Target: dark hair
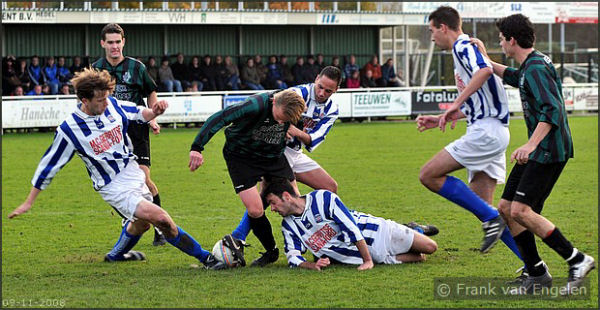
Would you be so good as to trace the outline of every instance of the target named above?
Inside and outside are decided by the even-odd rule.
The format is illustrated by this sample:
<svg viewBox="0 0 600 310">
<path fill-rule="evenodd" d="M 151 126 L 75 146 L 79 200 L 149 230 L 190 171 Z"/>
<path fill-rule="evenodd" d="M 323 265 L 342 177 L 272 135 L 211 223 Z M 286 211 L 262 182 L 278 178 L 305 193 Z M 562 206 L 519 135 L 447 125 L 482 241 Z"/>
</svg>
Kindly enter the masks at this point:
<svg viewBox="0 0 600 310">
<path fill-rule="evenodd" d="M 106 25 L 105 25 L 101 31 L 101 36 L 102 40 L 106 40 L 106 34 L 111 33 L 113 33 L 120 34 L 123 39 L 124 35 L 124 31 L 118 24 L 114 23 L 110 23 Z"/>
<path fill-rule="evenodd" d="M 532 48 L 535 41 L 535 31 L 531 22 L 527 17 L 521 14 L 515 14 L 499 19 L 496 23 L 497 27 L 507 41 L 513 38 L 517 41 L 518 45 L 522 48 Z"/>
<path fill-rule="evenodd" d="M 433 25 L 437 28 L 440 28 L 440 25 L 443 24 L 447 25 L 449 28 L 457 32 L 461 27 L 462 22 L 459 14 L 454 8 L 447 6 L 440 6 L 434 11 L 429 15 L 429 21 L 433 21 Z"/>
<path fill-rule="evenodd" d="M 263 189 L 261 194 L 264 200 L 269 194 L 273 194 L 281 199 L 284 192 L 290 193 L 289 194 L 294 197 L 298 197 L 290 181 L 285 178 L 274 177 L 269 181 L 267 182 L 267 186 Z"/>
<path fill-rule="evenodd" d="M 341 82 L 341 70 L 334 66 L 325 66 L 327 67 L 323 68 L 319 74 L 319 78 L 321 76 L 325 76 L 331 79 L 332 80 L 336 81 L 337 85 L 339 86 Z"/>
</svg>

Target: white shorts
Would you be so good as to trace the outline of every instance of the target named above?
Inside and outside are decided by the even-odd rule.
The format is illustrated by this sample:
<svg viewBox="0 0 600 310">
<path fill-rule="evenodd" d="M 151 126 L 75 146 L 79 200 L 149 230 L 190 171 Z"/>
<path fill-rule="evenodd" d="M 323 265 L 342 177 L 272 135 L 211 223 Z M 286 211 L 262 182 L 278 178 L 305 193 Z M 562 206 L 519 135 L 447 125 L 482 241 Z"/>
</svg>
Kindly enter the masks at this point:
<svg viewBox="0 0 600 310">
<path fill-rule="evenodd" d="M 129 164 L 122 170 L 117 175 L 109 184 L 103 187 L 98 191 L 104 200 L 120 213 L 124 217 L 131 220 L 135 220 L 134 214 L 139 203 L 144 199 L 152 202 L 153 198 L 151 193 L 145 182 L 145 174 L 139 167 L 137 161 L 130 160 Z"/>
<path fill-rule="evenodd" d="M 396 255 L 407 253 L 412 246 L 414 238 L 414 230 L 391 220 L 383 220 L 376 235 L 372 244 L 369 248 L 370 253 L 374 262 L 376 263 L 391 264 L 401 264 L 401 261 L 396 260 Z"/>
<path fill-rule="evenodd" d="M 294 173 L 301 173 L 321 168 L 321 166 L 308 156 L 304 154 L 302 150 L 297 151 L 289 147 L 286 147 L 284 153 L 287 160 Z"/>
<path fill-rule="evenodd" d="M 510 136 L 509 129 L 501 124 L 499 120 L 492 118 L 485 118 L 476 121 L 473 125 L 467 127 L 467 131 L 465 135 L 446 146 L 445 148 L 455 160 L 467 169 L 468 173 L 468 182 L 470 183 L 473 178 L 475 173 L 482 171 L 486 173 L 490 178 L 496 179 L 499 184 L 505 182 L 506 172 L 506 157 L 505 153 L 509 142 Z"/>
</svg>

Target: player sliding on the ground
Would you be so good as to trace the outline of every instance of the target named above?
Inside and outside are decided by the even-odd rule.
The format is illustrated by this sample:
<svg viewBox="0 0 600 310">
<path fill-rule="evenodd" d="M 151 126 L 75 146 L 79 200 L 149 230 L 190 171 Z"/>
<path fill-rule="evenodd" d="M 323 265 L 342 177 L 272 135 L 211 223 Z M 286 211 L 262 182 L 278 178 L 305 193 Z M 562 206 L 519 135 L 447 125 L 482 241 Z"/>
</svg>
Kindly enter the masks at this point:
<svg viewBox="0 0 600 310">
<path fill-rule="evenodd" d="M 431 254 L 437 250 L 437 243 L 423 234 L 415 233 L 413 229 L 389 220 L 348 209 L 335 193 L 325 190 L 316 190 L 304 196 L 298 196 L 289 181 L 285 179 L 277 179 L 269 183 L 262 193 L 271 206 L 271 210 L 283 215 L 282 228 L 285 246 L 284 250 L 290 266 L 319 270 L 334 262 L 359 265 L 358 270 L 373 269 L 374 263 L 397 264 L 404 262 L 419 262 L 425 260 L 425 254 Z M 309 250 L 319 259 L 315 263 L 307 262 L 301 254 Z"/>
<path fill-rule="evenodd" d="M 150 229 L 150 224 L 159 228 L 164 234 L 168 242 L 187 254 L 198 259 L 209 269 L 220 269 L 226 267 L 221 263 L 216 261 L 212 255 L 201 247 L 189 234 L 175 224 L 167 212 L 152 202 L 152 195 L 145 182 L 145 174 L 139 167 L 131 148 L 131 142 L 127 134 L 127 127 L 134 122 L 148 122 L 164 112 L 168 105 L 165 101 L 156 102 L 151 109 L 141 107 L 131 102 L 117 100 L 109 95 L 114 90 L 115 82 L 107 71 L 100 72 L 87 68 L 71 79 L 79 101 L 78 108 L 57 127 L 53 143 L 42 157 L 32 180 L 32 188 L 25 202 L 15 209 L 8 217 L 13 218 L 26 212 L 31 208 L 39 193 L 47 187 L 57 172 L 67 164 L 75 153 L 83 160 L 93 183 L 94 188 L 119 214 L 128 219 L 115 246 L 105 257 L 106 262 L 145 260 L 145 254 L 132 250 L 144 232 Z"/>
</svg>

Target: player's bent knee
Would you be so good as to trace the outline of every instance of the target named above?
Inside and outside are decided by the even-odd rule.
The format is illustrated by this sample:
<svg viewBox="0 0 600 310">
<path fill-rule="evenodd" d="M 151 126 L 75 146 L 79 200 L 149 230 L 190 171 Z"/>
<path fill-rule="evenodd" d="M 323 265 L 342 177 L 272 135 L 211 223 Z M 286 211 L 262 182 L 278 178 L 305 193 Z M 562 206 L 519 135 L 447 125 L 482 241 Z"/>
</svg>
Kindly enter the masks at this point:
<svg viewBox="0 0 600 310">
<path fill-rule="evenodd" d="M 264 211 L 261 206 L 260 208 L 249 208 L 247 209 L 248 213 L 249 216 L 253 218 L 259 218 L 263 216 L 264 212 Z"/>
<path fill-rule="evenodd" d="M 165 212 L 161 212 L 161 213 L 157 215 L 154 219 L 154 220 L 153 224 L 169 237 L 173 237 L 176 236 L 177 232 L 177 228 L 175 224 L 168 214 Z"/>
<path fill-rule="evenodd" d="M 338 187 L 338 185 L 336 181 L 332 179 L 329 183 L 327 187 L 329 187 L 326 189 L 334 193 L 337 193 Z"/>
<path fill-rule="evenodd" d="M 424 247 L 424 249 L 423 253 L 427 254 L 431 254 L 435 252 L 436 251 L 438 247 L 437 243 L 433 240 L 432 239 L 428 239 Z"/>
<path fill-rule="evenodd" d="M 510 208 L 510 217 L 518 221 L 524 219 L 531 209 L 526 205 L 522 204 L 516 204 L 516 205 L 513 203 Z"/>
</svg>

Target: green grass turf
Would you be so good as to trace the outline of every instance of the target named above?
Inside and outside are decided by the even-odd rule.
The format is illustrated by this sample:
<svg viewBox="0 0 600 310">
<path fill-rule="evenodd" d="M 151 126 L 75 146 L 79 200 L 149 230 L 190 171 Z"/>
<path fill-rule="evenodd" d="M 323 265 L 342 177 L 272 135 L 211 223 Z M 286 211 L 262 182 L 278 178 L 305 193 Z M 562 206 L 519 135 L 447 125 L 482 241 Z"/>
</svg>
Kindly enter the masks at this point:
<svg viewBox="0 0 600 310">
<path fill-rule="evenodd" d="M 143 237 L 135 248 L 148 254 L 146 263 L 103 264 L 102 259 L 116 241 L 120 231 L 120 219 L 93 189 L 81 160 L 75 157 L 57 176 L 48 189 L 42 193 L 31 211 L 13 220 L 7 220 L 7 215 L 25 199 L 31 187 L 30 181 L 38 161 L 52 140 L 52 133 L 7 134 L 2 137 L 2 297 L 4 306 L 28 304 L 59 300 L 67 307 L 448 307 L 598 307 L 598 274 L 595 270 L 590 274 L 592 297 L 586 300 L 435 300 L 433 293 L 433 277 L 512 277 L 521 264 L 501 242 L 485 256 L 477 252 L 482 234 L 479 222 L 468 212 L 425 189 L 418 181 L 419 168 L 444 146 L 465 132 L 465 122 L 459 123 L 457 129 L 444 133 L 434 130 L 418 134 L 413 122 L 380 122 L 376 123 L 338 123 L 312 156 L 339 182 L 339 195 L 348 207 L 401 222 L 415 220 L 437 225 L 441 232 L 435 238 L 440 248 L 425 263 L 390 266 L 378 265 L 372 270 L 359 272 L 352 266 L 335 266 L 320 272 L 289 269 L 283 253 L 277 263 L 264 269 L 244 268 L 221 271 L 207 271 L 189 267 L 198 262 L 170 246 L 151 247 L 152 233 Z M 152 175 L 160 190 L 162 203 L 177 223 L 189 232 L 206 248 L 211 249 L 213 244 L 236 226 L 245 209 L 234 192 L 221 153 L 224 140 L 222 131 L 206 146 L 204 166 L 192 174 L 187 168 L 189 147 L 199 129 L 163 129 L 162 134 L 152 138 Z M 570 117 L 576 156 L 570 161 L 546 203 L 543 214 L 553 221 L 576 247 L 598 258 L 598 117 Z M 567 277 L 567 266 L 560 257 L 538 239 L 539 252 L 555 277 Z M 511 141 L 506 155 L 527 141 L 523 119 L 513 119 L 510 126 Z M 254 246 L 247 249 L 246 260 L 254 260 L 262 248 L 252 234 L 247 241 Z M 282 244 L 279 215 L 268 211 L 278 244 Z M 501 184 L 494 195 L 497 203 L 503 189 Z M 467 173 L 463 170 L 454 174 L 464 180 Z M 301 185 L 301 192 L 306 193 L 308 188 Z"/>
</svg>

